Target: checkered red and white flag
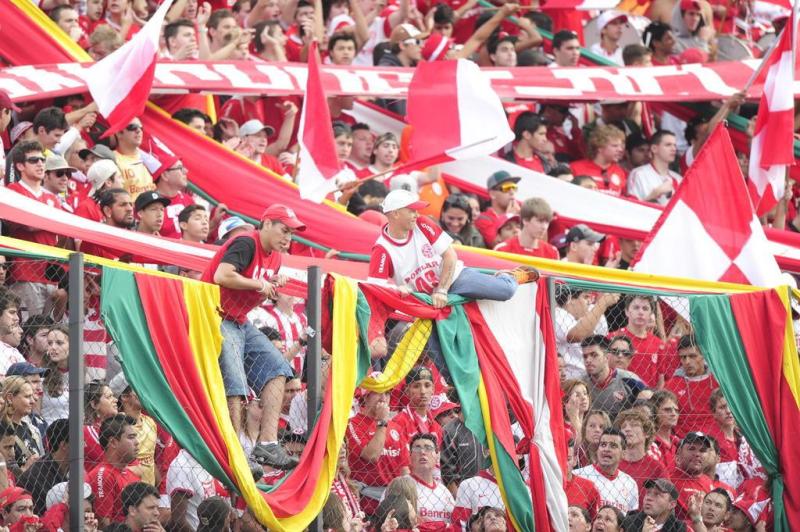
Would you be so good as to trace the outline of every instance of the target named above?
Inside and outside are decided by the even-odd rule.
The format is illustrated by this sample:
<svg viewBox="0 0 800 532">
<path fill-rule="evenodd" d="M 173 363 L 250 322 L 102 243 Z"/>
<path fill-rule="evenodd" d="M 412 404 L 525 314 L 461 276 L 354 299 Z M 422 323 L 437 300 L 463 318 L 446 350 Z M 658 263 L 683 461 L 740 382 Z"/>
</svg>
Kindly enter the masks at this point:
<svg viewBox="0 0 800 532">
<path fill-rule="evenodd" d="M 793 43 L 796 38 L 796 23 L 793 19 L 785 28 L 776 47 L 769 56 L 764 59 L 766 63 L 763 68 L 766 73 L 766 77 L 754 129 L 749 164 L 750 191 L 756 210 L 756 214 L 760 216 L 775 207 L 785 192 L 785 180 L 787 167 L 794 163 L 794 96 L 790 88 L 794 83 L 794 64 Z"/>
<path fill-rule="evenodd" d="M 727 129 L 720 125 L 712 133 L 684 178 L 672 199 L 647 237 L 635 263 L 634 270 L 645 273 L 684 277 L 703 280 L 733 282 L 767 287 L 778 286 L 784 282 L 776 262 L 769 252 L 768 243 L 761 225 L 754 213 L 748 192 Z"/>
</svg>

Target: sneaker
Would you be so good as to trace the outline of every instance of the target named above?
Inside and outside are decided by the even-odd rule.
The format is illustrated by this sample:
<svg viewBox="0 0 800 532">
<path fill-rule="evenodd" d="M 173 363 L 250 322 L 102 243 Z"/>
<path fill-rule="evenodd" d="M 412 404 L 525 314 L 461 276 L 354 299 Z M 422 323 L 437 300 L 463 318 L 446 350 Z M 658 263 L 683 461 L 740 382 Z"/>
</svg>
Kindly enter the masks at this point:
<svg viewBox="0 0 800 532">
<path fill-rule="evenodd" d="M 263 466 L 253 461 L 251 456 L 248 459 L 248 465 L 251 473 L 256 483 L 261 482 L 265 472 Z"/>
<path fill-rule="evenodd" d="M 295 468 L 299 462 L 298 458 L 289 455 L 282 446 L 277 443 L 263 444 L 259 443 L 254 448 L 252 452 L 251 457 L 254 461 L 261 465 L 267 465 L 274 468 L 282 470 L 289 470 Z"/>
<path fill-rule="evenodd" d="M 511 275 L 516 279 L 519 285 L 530 283 L 538 281 L 540 275 L 539 271 L 535 268 L 528 266 L 520 266 L 508 272 Z"/>
</svg>

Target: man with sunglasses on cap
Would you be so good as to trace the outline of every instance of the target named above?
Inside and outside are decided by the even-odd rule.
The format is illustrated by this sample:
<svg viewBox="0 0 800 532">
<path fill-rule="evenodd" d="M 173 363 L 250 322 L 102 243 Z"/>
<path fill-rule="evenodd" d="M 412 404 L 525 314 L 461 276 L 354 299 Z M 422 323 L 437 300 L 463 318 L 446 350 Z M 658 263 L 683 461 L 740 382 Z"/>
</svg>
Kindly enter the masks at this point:
<svg viewBox="0 0 800 532">
<path fill-rule="evenodd" d="M 513 176 L 505 170 L 499 170 L 491 175 L 486 182 L 491 202 L 489 207 L 475 219 L 474 224 L 481 234 L 488 246 L 494 241 L 494 228 L 499 218 L 506 214 L 518 214 L 520 210 L 519 202 L 515 198 L 520 177 Z"/>
<path fill-rule="evenodd" d="M 286 277 L 279 274 L 282 250 L 288 248 L 293 233 L 306 227 L 289 207 L 275 203 L 262 213 L 260 228 L 228 240 L 214 256 L 202 276 L 203 281 L 220 285 L 223 343 L 219 362 L 228 401 L 229 413 L 236 433 L 240 431 L 242 400 L 251 387 L 258 395 L 264 408 L 259 439 L 251 455 L 252 459 L 260 464 L 283 470 L 293 469 L 298 463 L 298 459 L 288 455 L 278 441 L 278 427 L 285 381 L 293 376 L 292 368 L 276 348 L 247 318 L 247 314 L 266 299 L 274 297 L 277 289 L 286 285 Z"/>
<path fill-rule="evenodd" d="M 122 172 L 124 187 L 130 194 L 134 202 L 140 193 L 155 188 L 153 177 L 142 160 L 140 147 L 143 140 L 143 127 L 141 121 L 135 117 L 124 129 L 115 134 L 117 145 L 115 152 L 116 163 Z"/>
</svg>

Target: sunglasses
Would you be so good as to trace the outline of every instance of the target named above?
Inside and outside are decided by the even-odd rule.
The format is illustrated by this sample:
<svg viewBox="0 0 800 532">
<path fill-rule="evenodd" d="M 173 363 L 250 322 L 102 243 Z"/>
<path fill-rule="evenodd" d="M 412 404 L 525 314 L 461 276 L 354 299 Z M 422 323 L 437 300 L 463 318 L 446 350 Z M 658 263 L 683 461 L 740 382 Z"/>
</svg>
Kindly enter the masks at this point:
<svg viewBox="0 0 800 532">
<path fill-rule="evenodd" d="M 186 167 L 182 165 L 181 166 L 173 167 L 166 170 L 169 171 L 177 171 L 182 172 L 186 171 Z"/>
<path fill-rule="evenodd" d="M 498 190 L 506 193 L 509 192 L 518 190 L 518 185 L 515 183 L 505 183 L 495 188 Z"/>
<path fill-rule="evenodd" d="M 45 158 L 45 157 L 40 156 L 36 156 L 34 157 L 29 157 L 25 159 L 25 162 L 29 164 L 33 164 L 44 163 L 46 159 Z"/>
<path fill-rule="evenodd" d="M 53 173 L 59 178 L 66 177 L 71 177 L 72 173 L 72 171 L 68 170 L 57 170 Z"/>
<path fill-rule="evenodd" d="M 610 354 L 618 355 L 629 356 L 633 355 L 633 352 L 629 350 L 623 349 L 619 349 L 611 348 L 613 349 L 609 349 Z"/>
<path fill-rule="evenodd" d="M 125 129 L 130 132 L 137 132 L 143 129 L 143 126 L 139 124 L 129 124 Z"/>
</svg>

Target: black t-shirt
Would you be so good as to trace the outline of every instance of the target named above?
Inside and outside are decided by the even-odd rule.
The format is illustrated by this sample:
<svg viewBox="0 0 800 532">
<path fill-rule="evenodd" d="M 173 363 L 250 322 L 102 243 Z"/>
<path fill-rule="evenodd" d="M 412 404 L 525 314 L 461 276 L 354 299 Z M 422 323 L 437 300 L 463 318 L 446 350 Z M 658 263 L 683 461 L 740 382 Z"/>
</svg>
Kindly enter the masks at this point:
<svg viewBox="0 0 800 532">
<path fill-rule="evenodd" d="M 254 240 L 248 237 L 237 237 L 227 249 L 221 260 L 222 263 L 226 263 L 234 265 L 238 274 L 246 269 L 254 259 L 256 250 Z"/>
</svg>

